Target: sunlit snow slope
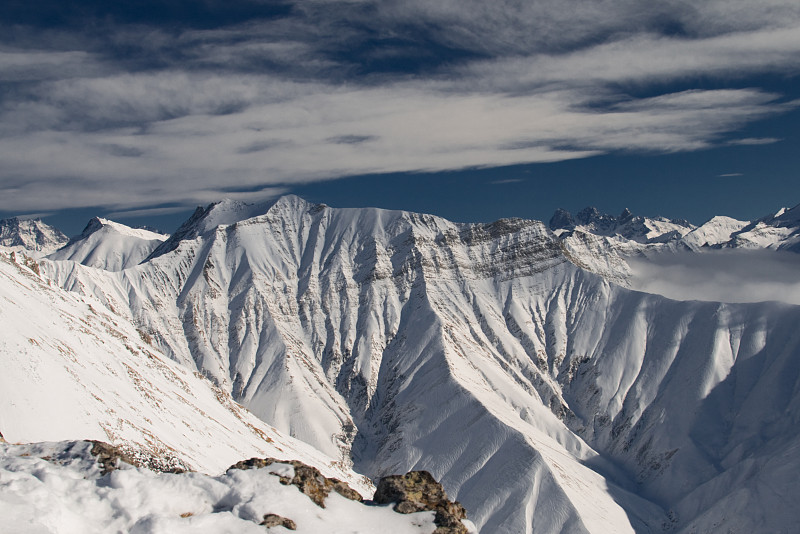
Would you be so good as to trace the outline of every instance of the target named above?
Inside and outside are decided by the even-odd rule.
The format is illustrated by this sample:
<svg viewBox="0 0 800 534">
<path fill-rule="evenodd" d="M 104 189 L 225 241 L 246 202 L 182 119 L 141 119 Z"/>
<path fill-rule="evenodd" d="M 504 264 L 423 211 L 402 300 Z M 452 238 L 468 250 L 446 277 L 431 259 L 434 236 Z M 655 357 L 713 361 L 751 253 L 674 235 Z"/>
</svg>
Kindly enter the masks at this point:
<svg viewBox="0 0 800 534">
<path fill-rule="evenodd" d="M 796 463 L 797 360 L 800 353 L 799 308 L 775 303 L 746 305 L 684 302 L 627 290 L 581 268 L 586 262 L 539 222 L 516 220 L 474 225 L 456 224 L 431 216 L 371 209 L 333 209 L 288 197 L 260 207 L 227 201 L 201 209 L 141 265 L 114 274 L 70 262 L 41 262 L 42 270 L 65 288 L 94 296 L 129 317 L 175 360 L 198 369 L 266 422 L 354 465 L 370 477 L 415 468 L 430 470 L 465 505 L 483 533 L 660 531 L 665 523 L 677 530 L 744 523 L 756 529 L 783 528 L 796 513 L 780 499 L 798 488 L 769 463 L 776 453 Z M 730 502 L 747 502 L 747 509 L 730 506 Z"/>
<path fill-rule="evenodd" d="M 168 236 L 147 230 L 131 228 L 125 225 L 104 219 L 94 217 L 87 225 L 81 234 L 73 238 L 63 247 L 48 256 L 51 260 L 71 260 L 89 266 L 107 270 L 116 271 L 135 266 L 151 254 L 153 250 L 166 240 Z"/>
</svg>

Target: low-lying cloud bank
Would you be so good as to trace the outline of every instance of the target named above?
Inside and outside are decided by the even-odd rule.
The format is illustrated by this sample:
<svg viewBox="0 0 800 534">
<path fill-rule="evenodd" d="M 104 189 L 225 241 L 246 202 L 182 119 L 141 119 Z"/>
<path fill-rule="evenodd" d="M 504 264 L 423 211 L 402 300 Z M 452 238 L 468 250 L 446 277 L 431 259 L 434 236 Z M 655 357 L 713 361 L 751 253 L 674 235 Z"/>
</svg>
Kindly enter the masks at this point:
<svg viewBox="0 0 800 534">
<path fill-rule="evenodd" d="M 628 260 L 633 272 L 631 284 L 634 289 L 662 295 L 675 300 L 698 300 L 735 303 L 770 301 L 777 301 L 800 305 L 800 281 L 797 274 L 800 270 L 800 255 L 787 252 L 767 250 L 712 250 L 701 253 L 658 254 L 646 259 L 638 258 Z"/>
</svg>

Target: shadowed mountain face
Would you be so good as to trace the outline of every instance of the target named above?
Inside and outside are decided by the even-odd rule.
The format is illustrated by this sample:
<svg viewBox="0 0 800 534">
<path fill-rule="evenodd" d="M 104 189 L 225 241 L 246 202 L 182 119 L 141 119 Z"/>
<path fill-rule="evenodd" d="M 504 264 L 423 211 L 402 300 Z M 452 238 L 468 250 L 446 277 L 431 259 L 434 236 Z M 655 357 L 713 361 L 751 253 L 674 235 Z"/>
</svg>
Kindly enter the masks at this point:
<svg viewBox="0 0 800 534">
<path fill-rule="evenodd" d="M 20 219 L 16 218 L 0 220 L 0 246 L 9 247 L 21 247 L 31 251 L 48 253 L 53 251 L 67 243 L 68 239 L 62 232 L 38 219 Z"/>
<path fill-rule="evenodd" d="M 201 210 L 139 266 L 117 272 L 90 269 L 73 262 L 42 262 L 42 271 L 64 288 L 93 295 L 137 324 L 166 355 L 203 373 L 266 422 L 373 476 L 423 469 L 431 472 L 467 509 L 483 532 L 615 532 L 660 530 L 665 523 L 687 532 L 746 525 L 753 531 L 781 530 L 795 513 L 781 499 L 796 493 L 798 483 L 785 478 L 774 457 L 793 467 L 798 461 L 798 369 L 800 308 L 776 303 L 738 304 L 678 301 L 625 289 L 577 266 L 594 262 L 535 221 L 503 220 L 490 224 L 455 224 L 433 216 L 369 209 L 332 209 L 286 196 L 272 204 L 253 206 L 226 201 Z"/>
</svg>

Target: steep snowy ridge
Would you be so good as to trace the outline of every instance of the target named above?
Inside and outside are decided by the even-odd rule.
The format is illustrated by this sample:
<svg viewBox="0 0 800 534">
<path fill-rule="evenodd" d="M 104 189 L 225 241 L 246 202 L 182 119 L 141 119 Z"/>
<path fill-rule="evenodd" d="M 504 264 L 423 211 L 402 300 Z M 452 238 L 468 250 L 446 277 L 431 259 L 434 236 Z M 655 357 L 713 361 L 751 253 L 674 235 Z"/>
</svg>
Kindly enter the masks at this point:
<svg viewBox="0 0 800 534">
<path fill-rule="evenodd" d="M 558 238 L 537 221 L 505 220 L 490 224 L 455 224 L 433 216 L 371 209 L 348 210 L 308 204 L 293 196 L 268 205 L 252 206 L 228 202 L 203 208 L 144 263 L 121 272 L 99 271 L 69 262 L 41 262 L 42 271 L 64 288 L 92 295 L 131 319 L 169 356 L 202 372 L 265 421 L 372 476 L 420 468 L 430 470 L 468 509 L 483 532 L 658 532 L 666 521 L 679 530 L 722 524 L 785 528 L 794 510 L 761 487 L 776 487 L 783 496 L 800 489 L 773 466 L 771 450 L 796 463 L 797 358 L 800 342 L 793 330 L 800 317 L 797 307 L 772 303 L 731 305 L 676 301 L 625 289 L 583 269 L 603 260 L 615 274 L 607 243 L 637 242 L 579 232 L 572 234 L 595 247 L 594 257 Z M 718 512 L 733 499 L 745 499 L 750 507 L 721 517 Z M 754 466 L 763 466 L 753 487 L 747 482 Z M 768 517 L 749 514 L 752 509 L 781 511 Z"/>
<path fill-rule="evenodd" d="M 49 253 L 64 245 L 69 240 L 62 232 L 38 219 L 26 219 L 13 218 L 0 220 L 0 246 L 18 250 L 25 249 L 32 255 L 41 255 Z"/>
<path fill-rule="evenodd" d="M 81 234 L 69 240 L 68 244 L 46 257 L 52 260 L 71 260 L 90 267 L 113 271 L 119 271 L 136 265 L 147 257 L 169 237 L 147 230 L 131 228 L 120 223 L 100 218 L 92 218 Z"/>
</svg>

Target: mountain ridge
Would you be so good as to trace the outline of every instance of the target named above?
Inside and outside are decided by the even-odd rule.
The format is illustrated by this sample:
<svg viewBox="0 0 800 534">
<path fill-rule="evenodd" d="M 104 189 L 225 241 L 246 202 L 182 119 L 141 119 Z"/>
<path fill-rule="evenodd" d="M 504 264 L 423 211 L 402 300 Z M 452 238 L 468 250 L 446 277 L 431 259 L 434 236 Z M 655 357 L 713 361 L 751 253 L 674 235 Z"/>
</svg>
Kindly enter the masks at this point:
<svg viewBox="0 0 800 534">
<path fill-rule="evenodd" d="M 16 217 L 0 220 L 0 246 L 11 248 L 18 248 L 27 250 L 32 253 L 47 254 L 66 244 L 68 238 L 58 229 L 45 223 L 39 219 L 20 219 Z"/>
<path fill-rule="evenodd" d="M 150 255 L 152 251 L 162 244 L 169 237 L 149 230 L 133 228 L 107 219 L 94 217 L 87 224 L 81 234 L 72 237 L 65 245 L 48 255 L 48 259 L 56 261 L 70 260 L 90 267 L 112 271 L 118 271 L 137 265 Z"/>
<path fill-rule="evenodd" d="M 200 209 L 174 247 L 130 269 L 114 273 L 88 269 L 70 262 L 41 262 L 42 272 L 62 287 L 92 295 L 130 317 L 173 359 L 200 371 L 266 421 L 373 476 L 418 468 L 429 470 L 468 507 L 477 524 L 487 532 L 530 532 L 534 514 L 542 531 L 619 532 L 657 530 L 673 513 L 678 531 L 705 525 L 729 495 L 730 485 L 719 481 L 742 471 L 748 460 L 733 456 L 711 462 L 707 450 L 720 440 L 742 447 L 747 437 L 717 426 L 699 434 L 692 428 L 738 417 L 745 405 L 723 401 L 717 414 L 707 406 L 710 393 L 731 387 L 728 376 L 753 376 L 735 387 L 744 397 L 774 380 L 771 375 L 740 371 L 747 361 L 767 361 L 758 369 L 783 368 L 791 376 L 791 358 L 800 343 L 789 331 L 798 319 L 796 307 L 777 304 L 735 305 L 676 301 L 628 290 L 579 266 L 587 260 L 540 222 L 508 219 L 486 224 L 453 223 L 430 215 L 373 209 L 334 209 L 288 197 L 258 208 L 230 204 L 216 226 L 203 219 L 214 207 Z M 768 402 L 780 414 L 797 396 L 784 391 Z M 791 461 L 797 434 L 784 428 L 781 448 Z M 598 255 L 608 252 L 609 237 L 576 232 L 574 236 L 596 239 Z M 764 461 L 760 451 L 772 443 L 755 444 L 751 454 Z M 753 507 L 774 506 L 756 495 Z M 682 418 L 690 413 L 707 414 L 697 421 Z M 779 475 L 766 468 L 767 483 Z M 727 524 L 745 519 L 732 515 Z M 693 491 L 691 503 L 681 498 Z"/>
</svg>

